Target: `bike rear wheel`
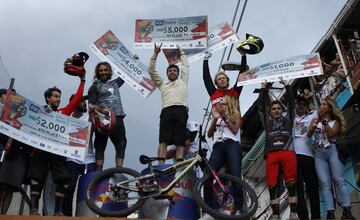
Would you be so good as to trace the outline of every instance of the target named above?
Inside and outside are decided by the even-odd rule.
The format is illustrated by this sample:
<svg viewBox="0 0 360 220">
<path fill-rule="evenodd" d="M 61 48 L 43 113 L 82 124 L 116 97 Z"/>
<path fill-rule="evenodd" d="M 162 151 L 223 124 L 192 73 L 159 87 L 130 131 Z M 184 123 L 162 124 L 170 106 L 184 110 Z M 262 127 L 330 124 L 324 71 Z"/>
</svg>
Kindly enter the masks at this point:
<svg viewBox="0 0 360 220">
<path fill-rule="evenodd" d="M 239 178 L 228 174 L 218 174 L 218 177 L 225 188 L 225 192 L 220 186 L 212 175 L 208 174 L 196 182 L 193 191 L 193 197 L 200 207 L 207 213 L 213 217 L 219 219 L 248 219 L 255 214 L 258 204 L 257 196 L 253 189 L 245 182 Z"/>
<path fill-rule="evenodd" d="M 102 171 L 93 178 L 90 182 L 86 189 L 86 195 L 85 199 L 87 204 L 92 211 L 101 216 L 118 217 L 125 217 L 136 211 L 142 205 L 144 201 L 142 198 L 141 193 L 137 192 L 140 182 L 135 178 L 141 176 L 138 172 L 132 169 L 126 168 L 113 168 Z M 125 188 L 121 188 L 115 185 L 125 181 L 127 182 L 120 185 Z"/>
</svg>

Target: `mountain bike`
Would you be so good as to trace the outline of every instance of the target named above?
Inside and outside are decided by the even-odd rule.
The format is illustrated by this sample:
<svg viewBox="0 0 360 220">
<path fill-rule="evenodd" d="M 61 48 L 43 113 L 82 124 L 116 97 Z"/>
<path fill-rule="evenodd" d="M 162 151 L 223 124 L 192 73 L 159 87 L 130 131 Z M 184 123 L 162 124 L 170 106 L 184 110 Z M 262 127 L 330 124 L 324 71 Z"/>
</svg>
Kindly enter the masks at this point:
<svg viewBox="0 0 360 220">
<path fill-rule="evenodd" d="M 193 170 L 195 166 L 199 166 L 203 173 L 202 178 L 196 180 L 192 190 L 194 199 L 200 208 L 205 212 L 217 219 L 249 219 L 256 211 L 258 203 L 257 196 L 254 191 L 246 182 L 239 178 L 225 173 L 217 173 L 211 169 L 210 165 L 206 157 L 207 149 L 201 149 L 201 144 L 199 144 L 199 149 L 191 158 L 175 164 L 164 169 L 155 169 L 151 163 L 160 159 L 157 157 L 149 157 L 142 154 L 139 159 L 142 164 L 148 165 L 148 174 L 142 175 L 138 172 L 129 168 L 113 168 L 102 171 L 92 179 L 86 189 L 86 194 L 85 199 L 90 209 L 101 216 L 116 217 L 125 217 L 136 211 L 140 208 L 147 198 L 162 199 L 172 199 L 168 194 L 173 188 L 189 171 Z M 163 187 L 158 184 L 158 180 L 167 176 L 172 176 L 177 173 L 172 181 Z M 111 202 L 111 207 L 103 208 Z"/>
</svg>

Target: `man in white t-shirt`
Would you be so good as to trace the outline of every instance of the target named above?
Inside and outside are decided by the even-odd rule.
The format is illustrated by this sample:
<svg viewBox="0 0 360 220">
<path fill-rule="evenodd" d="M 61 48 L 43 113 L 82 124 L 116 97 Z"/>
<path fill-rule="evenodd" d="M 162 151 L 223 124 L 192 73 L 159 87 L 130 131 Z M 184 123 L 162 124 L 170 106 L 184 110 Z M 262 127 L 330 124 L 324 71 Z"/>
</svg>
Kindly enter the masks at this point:
<svg viewBox="0 0 360 220">
<path fill-rule="evenodd" d="M 319 190 L 318 179 L 315 168 L 315 163 L 311 139 L 307 135 L 307 131 L 313 118 L 317 118 L 317 112 L 315 111 L 310 113 L 309 105 L 309 101 L 305 98 L 299 95 L 296 99 L 296 103 L 295 107 L 296 113 L 293 126 L 294 130 L 293 134 L 294 138 L 294 146 L 296 154 L 297 160 L 297 197 L 298 195 L 297 212 L 299 219 L 309 219 L 309 214 L 307 208 L 307 203 L 305 199 L 304 192 L 304 183 L 306 190 L 307 196 L 309 199 L 311 211 L 311 219 L 320 219 L 320 211 Z"/>
</svg>

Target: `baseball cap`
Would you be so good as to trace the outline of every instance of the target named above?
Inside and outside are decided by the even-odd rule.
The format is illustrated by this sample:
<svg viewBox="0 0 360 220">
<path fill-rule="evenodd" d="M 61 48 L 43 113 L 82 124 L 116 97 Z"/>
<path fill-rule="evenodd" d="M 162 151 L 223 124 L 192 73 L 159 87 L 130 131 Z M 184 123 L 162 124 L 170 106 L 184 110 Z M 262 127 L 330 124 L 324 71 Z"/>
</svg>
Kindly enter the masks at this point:
<svg viewBox="0 0 360 220">
<path fill-rule="evenodd" d="M 188 121 L 187 124 L 187 126 L 186 126 L 189 131 L 192 132 L 199 131 L 199 124 L 193 121 Z"/>
<path fill-rule="evenodd" d="M 83 102 L 84 101 L 88 100 L 88 95 L 86 95 L 82 97 Z M 70 102 L 75 96 L 75 94 L 72 94 L 69 100 Z"/>
</svg>

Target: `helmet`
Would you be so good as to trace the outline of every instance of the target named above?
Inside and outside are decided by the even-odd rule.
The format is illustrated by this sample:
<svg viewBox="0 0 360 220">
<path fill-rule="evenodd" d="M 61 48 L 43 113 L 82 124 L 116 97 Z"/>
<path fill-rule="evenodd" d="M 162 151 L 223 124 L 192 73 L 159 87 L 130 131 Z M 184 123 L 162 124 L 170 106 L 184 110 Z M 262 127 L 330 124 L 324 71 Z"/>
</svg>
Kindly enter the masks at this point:
<svg viewBox="0 0 360 220">
<path fill-rule="evenodd" d="M 108 110 L 104 109 L 106 110 L 103 110 L 103 113 L 99 111 L 96 110 L 92 111 L 89 112 L 91 118 L 91 122 L 92 122 L 94 127 L 99 133 L 107 135 L 111 133 L 115 128 L 116 124 L 116 116 L 114 111 Z"/>
<path fill-rule="evenodd" d="M 264 46 L 264 44 L 261 38 L 250 34 L 246 34 L 246 40 L 237 45 L 237 50 L 239 51 L 241 50 L 248 54 L 257 54 L 261 52 Z M 249 46 L 249 49 L 243 48 L 243 46 Z"/>
<path fill-rule="evenodd" d="M 82 76 L 84 73 L 85 75 L 85 70 L 84 65 L 87 60 L 88 60 L 89 56 L 87 53 L 83 52 L 79 52 L 70 58 L 67 59 L 64 64 L 64 72 L 70 75 L 77 76 Z"/>
</svg>

